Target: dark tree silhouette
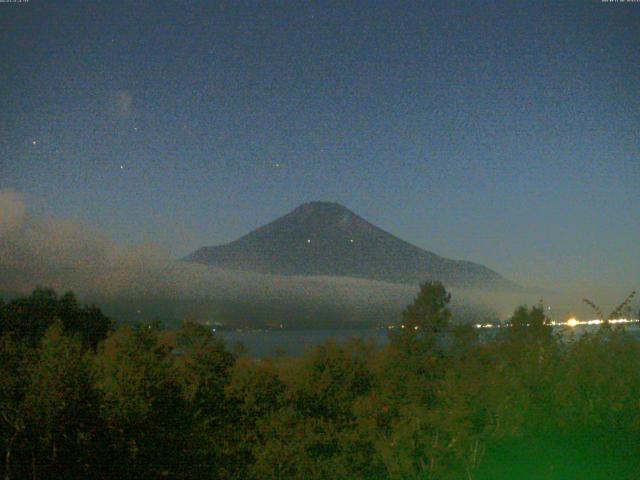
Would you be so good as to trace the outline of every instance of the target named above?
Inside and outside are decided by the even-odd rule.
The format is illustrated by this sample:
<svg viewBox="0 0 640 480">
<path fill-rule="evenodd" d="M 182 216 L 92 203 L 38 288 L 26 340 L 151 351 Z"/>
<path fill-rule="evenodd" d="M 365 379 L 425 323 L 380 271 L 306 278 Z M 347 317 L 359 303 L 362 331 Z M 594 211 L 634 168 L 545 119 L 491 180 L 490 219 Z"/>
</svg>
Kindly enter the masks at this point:
<svg viewBox="0 0 640 480">
<path fill-rule="evenodd" d="M 109 331 L 113 329 L 113 322 L 96 306 L 81 306 L 72 292 L 67 292 L 59 298 L 53 289 L 36 288 L 30 296 L 10 301 L 4 305 L 0 304 L 0 335 L 7 334 L 12 336 L 18 341 L 23 341 L 32 346 L 36 346 L 48 328 L 57 321 L 61 322 L 63 332 L 70 335 L 78 334 L 84 346 L 89 348 L 96 349 L 98 343 L 106 338 Z"/>
</svg>

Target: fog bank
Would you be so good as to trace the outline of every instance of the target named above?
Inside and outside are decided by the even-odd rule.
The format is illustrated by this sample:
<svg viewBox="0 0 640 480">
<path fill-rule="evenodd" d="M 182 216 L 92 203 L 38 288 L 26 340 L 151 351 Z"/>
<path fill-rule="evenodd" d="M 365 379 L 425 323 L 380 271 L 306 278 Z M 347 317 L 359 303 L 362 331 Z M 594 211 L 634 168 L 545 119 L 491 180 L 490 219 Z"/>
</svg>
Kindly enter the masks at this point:
<svg viewBox="0 0 640 480">
<path fill-rule="evenodd" d="M 120 246 L 100 231 L 62 219 L 46 219 L 30 216 L 23 195 L 11 190 L 0 190 L 0 292 L 27 293 L 37 286 L 49 286 L 60 292 L 72 290 L 83 300 L 112 306 L 113 312 L 124 314 L 135 312 L 146 318 L 159 312 L 174 318 L 191 317 L 198 320 L 212 320 L 224 317 L 261 316 L 275 323 L 284 320 L 293 323 L 299 320 L 293 317 L 322 318 L 347 322 L 373 320 L 377 322 L 397 320 L 403 307 L 412 301 L 418 286 L 395 284 L 343 277 L 303 277 L 270 275 L 226 270 L 181 262 L 170 258 L 167 252 L 155 245 Z M 536 304 L 540 295 L 521 293 L 492 293 L 452 289 L 455 311 L 465 313 L 474 310 L 480 315 L 506 318 L 518 304 Z M 544 301 L 552 306 L 551 315 L 560 317 L 571 313 L 589 317 L 590 312 L 581 303 L 581 297 L 560 293 L 545 295 Z M 629 292 L 621 292 L 617 298 L 601 298 L 596 295 L 591 299 L 607 308 Z"/>
</svg>

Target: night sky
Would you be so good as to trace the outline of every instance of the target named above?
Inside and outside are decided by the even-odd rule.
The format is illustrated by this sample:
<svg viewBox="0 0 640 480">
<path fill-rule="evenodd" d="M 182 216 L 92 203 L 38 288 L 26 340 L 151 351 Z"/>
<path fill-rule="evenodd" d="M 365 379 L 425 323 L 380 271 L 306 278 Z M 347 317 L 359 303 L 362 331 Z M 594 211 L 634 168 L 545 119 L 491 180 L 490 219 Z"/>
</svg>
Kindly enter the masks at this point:
<svg viewBox="0 0 640 480">
<path fill-rule="evenodd" d="M 33 216 L 63 218 L 99 229 L 120 244 L 156 243 L 178 258 L 202 246 L 228 242 L 310 200 L 337 201 L 387 231 L 440 255 L 483 263 L 516 282 L 547 287 L 596 285 L 626 293 L 640 278 L 640 3 L 605 3 L 590 1 L 553 3 L 479 2 L 315 2 L 90 2 L 72 3 L 32 0 L 27 3 L 0 3 L 0 188 L 22 193 Z"/>
</svg>

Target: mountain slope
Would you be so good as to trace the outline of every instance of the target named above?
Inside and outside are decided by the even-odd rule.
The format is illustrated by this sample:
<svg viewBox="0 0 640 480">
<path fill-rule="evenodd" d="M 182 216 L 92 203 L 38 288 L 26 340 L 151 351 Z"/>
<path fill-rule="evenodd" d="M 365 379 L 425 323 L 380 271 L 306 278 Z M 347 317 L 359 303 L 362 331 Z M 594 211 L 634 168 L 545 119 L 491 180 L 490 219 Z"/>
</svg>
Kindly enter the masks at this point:
<svg viewBox="0 0 640 480">
<path fill-rule="evenodd" d="M 228 244 L 201 248 L 186 257 L 186 261 L 233 269 L 285 275 L 320 275 L 357 277 L 390 282 L 415 284 L 427 280 L 439 280 L 448 286 L 491 289 L 512 290 L 518 287 L 487 267 L 472 262 L 447 259 L 406 242 L 373 225 L 341 205 L 327 202 L 311 202 L 302 205 L 272 222 Z"/>
</svg>

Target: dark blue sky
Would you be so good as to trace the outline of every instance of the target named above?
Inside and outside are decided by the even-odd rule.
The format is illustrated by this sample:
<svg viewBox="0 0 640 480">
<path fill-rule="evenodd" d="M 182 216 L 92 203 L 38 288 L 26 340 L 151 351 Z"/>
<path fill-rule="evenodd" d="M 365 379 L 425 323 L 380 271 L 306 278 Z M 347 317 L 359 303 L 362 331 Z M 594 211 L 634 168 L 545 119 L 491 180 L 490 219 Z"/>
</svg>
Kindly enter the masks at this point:
<svg viewBox="0 0 640 480">
<path fill-rule="evenodd" d="M 338 201 L 391 233 L 442 255 L 481 262 L 526 285 L 595 284 L 619 289 L 637 286 L 640 272 L 640 3 L 547 2 L 351 2 L 349 7 L 339 3 L 279 2 L 92 2 L 70 3 L 32 0 L 22 4 L 0 4 L 0 186 L 24 193 L 33 214 L 66 218 L 99 226 L 119 243 L 157 242 L 179 257 L 200 246 L 227 242 L 309 200 Z"/>
</svg>

